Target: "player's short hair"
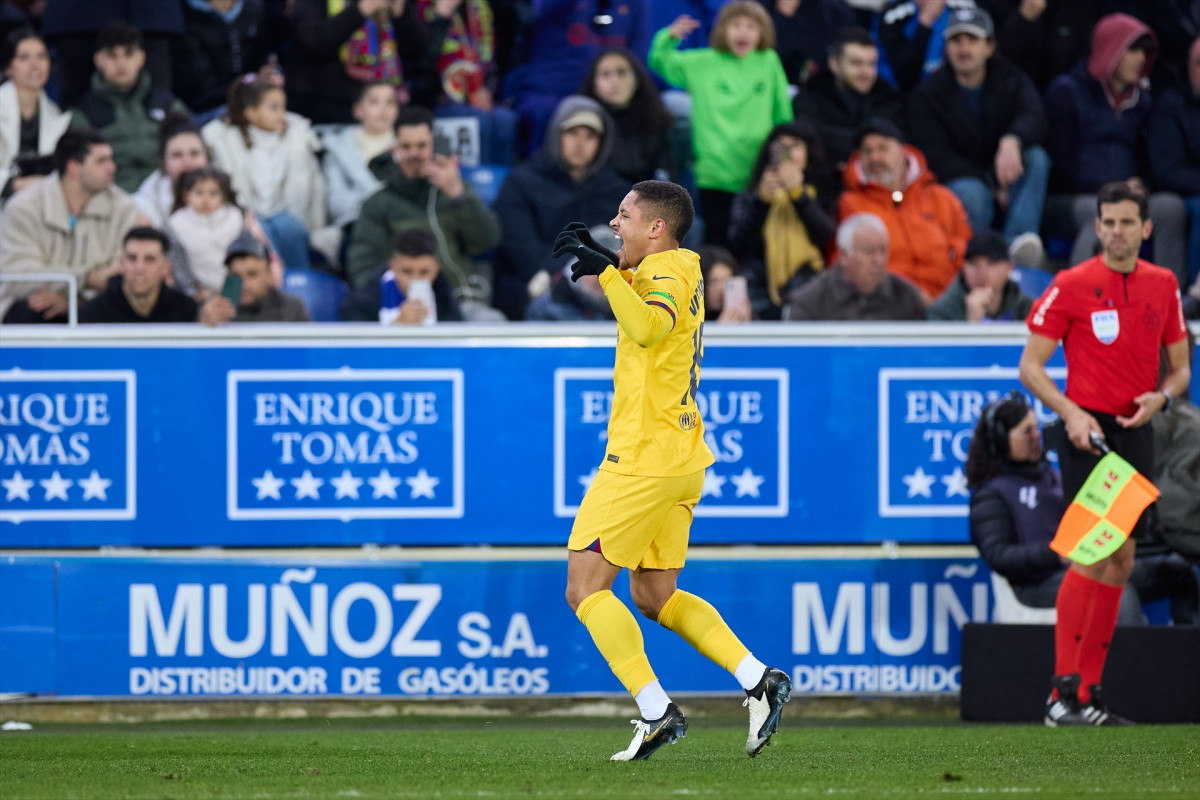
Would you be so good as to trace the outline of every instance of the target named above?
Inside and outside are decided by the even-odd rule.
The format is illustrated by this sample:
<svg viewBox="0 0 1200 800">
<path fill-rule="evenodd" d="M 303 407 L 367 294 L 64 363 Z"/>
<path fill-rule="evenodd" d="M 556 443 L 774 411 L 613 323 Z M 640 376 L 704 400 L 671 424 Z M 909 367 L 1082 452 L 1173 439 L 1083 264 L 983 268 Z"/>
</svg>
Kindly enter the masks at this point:
<svg viewBox="0 0 1200 800">
<path fill-rule="evenodd" d="M 1116 181 L 1103 185 L 1097 193 L 1097 203 L 1096 210 L 1097 218 L 1100 218 L 1102 213 L 1101 208 L 1103 204 L 1111 204 L 1129 200 L 1137 204 L 1141 221 L 1149 220 L 1148 205 L 1148 198 L 1145 191 L 1124 181 Z"/>
<path fill-rule="evenodd" d="M 436 261 L 438 254 L 437 242 L 431 233 L 421 230 L 409 230 L 398 233 L 393 242 L 392 249 L 393 254 L 405 256 L 411 258 L 426 256 L 433 256 Z"/>
<path fill-rule="evenodd" d="M 849 26 L 840 29 L 829 46 L 828 51 L 829 56 L 836 59 L 841 57 L 846 47 L 851 44 L 878 49 L 878 45 L 868 30 L 859 26 Z"/>
<path fill-rule="evenodd" d="M 106 24 L 99 30 L 95 43 L 96 51 L 110 50 L 120 47 L 125 48 L 131 51 L 144 50 L 144 38 L 141 30 L 128 22 L 120 21 L 114 21 Z"/>
<path fill-rule="evenodd" d="M 61 177 L 65 175 L 68 163 L 72 161 L 82 163 L 88 156 L 93 146 L 109 144 L 108 140 L 98 132 L 88 129 L 76 129 L 65 131 L 58 141 L 51 159 L 53 168 Z"/>
<path fill-rule="evenodd" d="M 664 220 L 668 234 L 678 242 L 684 238 L 692 226 L 695 214 L 693 202 L 688 191 L 678 184 L 669 181 L 647 180 L 635 184 L 631 190 L 637 194 L 636 204 L 642 209 L 644 214 L 654 219 L 660 218 Z"/>
<path fill-rule="evenodd" d="M 435 118 L 433 112 L 424 107 L 415 105 L 405 105 L 400 110 L 394 128 L 398 132 L 400 128 L 414 126 L 427 126 L 431 132 L 434 128 Z"/>
<path fill-rule="evenodd" d="M 158 242 L 162 250 L 163 256 L 167 255 L 170 249 L 170 241 L 166 234 L 159 229 L 149 226 L 136 226 L 128 231 L 123 238 L 123 245 L 131 241 L 151 241 Z"/>
</svg>

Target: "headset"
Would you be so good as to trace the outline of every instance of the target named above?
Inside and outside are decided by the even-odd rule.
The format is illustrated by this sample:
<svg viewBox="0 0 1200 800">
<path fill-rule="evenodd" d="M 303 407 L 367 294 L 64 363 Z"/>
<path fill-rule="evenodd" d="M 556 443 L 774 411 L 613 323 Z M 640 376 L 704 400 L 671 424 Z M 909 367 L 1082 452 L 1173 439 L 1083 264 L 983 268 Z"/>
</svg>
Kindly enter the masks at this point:
<svg viewBox="0 0 1200 800">
<path fill-rule="evenodd" d="M 1029 409 L 1028 400 L 1024 394 L 1017 390 L 1010 390 L 1007 394 L 989 404 L 984 411 L 983 420 L 983 431 L 989 455 L 996 458 L 1008 455 L 1008 431 L 997 419 L 997 413 L 1001 406 L 1009 402 L 1018 403 L 1022 406 L 1022 420 Z"/>
</svg>

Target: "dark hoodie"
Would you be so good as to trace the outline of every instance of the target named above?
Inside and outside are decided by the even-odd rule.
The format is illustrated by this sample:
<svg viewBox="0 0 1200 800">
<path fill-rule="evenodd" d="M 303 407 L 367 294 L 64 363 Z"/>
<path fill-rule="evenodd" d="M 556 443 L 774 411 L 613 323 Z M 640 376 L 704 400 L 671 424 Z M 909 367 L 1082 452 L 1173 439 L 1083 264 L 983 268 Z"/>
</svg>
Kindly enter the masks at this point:
<svg viewBox="0 0 1200 800">
<path fill-rule="evenodd" d="M 1046 105 L 1049 122 L 1048 149 L 1053 163 L 1050 191 L 1060 193 L 1093 193 L 1105 184 L 1144 174 L 1144 134 L 1151 107 L 1150 91 L 1140 86 L 1127 87 L 1119 96 L 1113 94 L 1111 83 L 1113 71 L 1130 46 L 1143 36 L 1150 36 L 1156 47 L 1148 52 L 1142 78 L 1148 76 L 1153 66 L 1157 44 L 1151 29 L 1133 17 L 1122 14 L 1111 14 L 1099 20 L 1092 34 L 1092 54 L 1069 72 L 1052 81 L 1046 93 Z"/>
<path fill-rule="evenodd" d="M 942 294 L 927 310 L 927 319 L 937 321 L 966 321 L 966 301 L 969 291 L 964 277 L 960 272 Z M 1033 299 L 1022 293 L 1020 286 L 1010 279 L 1005 287 L 1001 305 L 995 316 L 987 315 L 985 321 L 1021 321 L 1026 318 L 1033 304 Z"/>
<path fill-rule="evenodd" d="M 885 118 L 901 126 L 904 122 L 902 110 L 903 99 L 898 90 L 882 78 L 878 78 L 868 94 L 863 95 L 847 86 L 840 86 L 832 72 L 826 69 L 819 72 L 797 93 L 793 101 L 793 111 L 795 120 L 808 120 L 816 126 L 829 159 L 841 169 L 853 153 L 856 133 L 868 119 L 875 117 Z"/>
<path fill-rule="evenodd" d="M 1028 585 L 1042 582 L 1062 568 L 1060 558 L 1048 546 L 1065 506 L 1060 477 L 1046 460 L 1035 463 L 1006 461 L 1000 474 L 972 490 L 969 514 L 969 531 L 971 539 L 990 568 L 1004 576 L 1012 585 Z M 1022 488 L 1035 487 L 1038 503 L 1031 508 L 1016 501 Z"/>
<path fill-rule="evenodd" d="M 446 249 L 439 259 L 455 288 L 462 288 L 466 278 L 476 271 L 470 257 L 484 254 L 501 242 L 501 228 L 495 213 L 476 195 L 472 187 L 464 182 L 465 193 L 453 201 L 442 194 L 425 178 L 409 179 L 403 175 L 390 150 L 369 162 L 370 171 L 385 185 L 365 201 L 354 227 L 347 258 L 347 276 L 352 287 L 362 287 L 370 282 L 372 271 L 389 257 L 397 233 L 410 230 L 422 230 L 433 234 Z"/>
<path fill-rule="evenodd" d="M 531 278 L 540 271 L 552 273 L 564 263 L 551 255 L 554 239 L 568 222 L 581 221 L 588 225 L 605 224 L 613 218 L 630 185 L 608 165 L 613 137 L 607 134 L 613 129 L 611 119 L 595 100 L 575 94 L 561 101 L 547 127 L 544 146 L 528 161 L 514 168 L 505 181 L 495 202 L 505 239 L 496 253 L 494 305 L 510 319 L 522 320 L 528 299 L 526 287 Z M 577 183 L 572 179 L 561 157 L 558 130 L 561 121 L 574 112 L 584 108 L 596 111 L 605 122 L 606 134 L 602 136 L 596 157 L 584 178 Z"/>
</svg>

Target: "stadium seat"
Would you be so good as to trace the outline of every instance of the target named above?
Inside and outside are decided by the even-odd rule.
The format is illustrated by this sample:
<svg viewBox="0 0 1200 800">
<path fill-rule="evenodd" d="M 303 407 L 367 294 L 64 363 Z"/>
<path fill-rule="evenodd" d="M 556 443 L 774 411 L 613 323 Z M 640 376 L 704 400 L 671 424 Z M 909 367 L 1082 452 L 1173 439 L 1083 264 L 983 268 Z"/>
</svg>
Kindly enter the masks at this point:
<svg viewBox="0 0 1200 800">
<path fill-rule="evenodd" d="M 991 579 L 994 600 L 992 618 L 993 623 L 1010 624 L 1056 624 L 1056 611 L 1054 607 L 1043 609 L 1023 605 L 1016 597 L 1006 579 L 996 572 L 992 572 Z"/>
<path fill-rule="evenodd" d="M 312 269 L 284 269 L 283 290 L 299 297 L 303 300 L 313 321 L 339 321 L 338 308 L 348 289 L 347 285 L 341 279 L 324 271 Z"/>
<path fill-rule="evenodd" d="M 1019 285 L 1023 293 L 1031 298 L 1038 299 L 1053 280 L 1053 274 L 1045 270 L 1034 267 L 1014 268 L 1010 278 Z"/>
<path fill-rule="evenodd" d="M 463 167 L 462 172 L 463 178 L 470 183 L 476 192 L 489 206 L 493 205 L 503 182 L 508 173 L 510 168 L 506 166 L 493 164 L 482 164 L 476 167 Z"/>
</svg>

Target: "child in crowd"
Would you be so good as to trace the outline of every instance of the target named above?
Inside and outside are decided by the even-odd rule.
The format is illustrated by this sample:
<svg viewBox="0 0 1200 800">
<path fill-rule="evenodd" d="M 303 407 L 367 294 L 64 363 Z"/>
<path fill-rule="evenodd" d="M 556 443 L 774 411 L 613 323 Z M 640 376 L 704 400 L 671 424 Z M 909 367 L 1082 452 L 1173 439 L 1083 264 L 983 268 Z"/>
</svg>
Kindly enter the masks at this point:
<svg viewBox="0 0 1200 800">
<path fill-rule="evenodd" d="M 353 114 L 358 124 L 336 130 L 323 137 L 325 152 L 323 168 L 328 191 L 328 203 L 332 223 L 340 227 L 349 226 L 357 217 L 362 203 L 382 186 L 367 165 L 373 158 L 391 150 L 395 144 L 395 123 L 399 113 L 399 105 L 394 87 L 389 83 L 378 81 L 364 85 L 353 107 Z"/>
<path fill-rule="evenodd" d="M 187 113 L 188 109 L 169 92 L 152 87 L 150 75 L 143 69 L 146 59 L 142 31 L 127 22 L 111 22 L 103 27 L 97 35 L 94 63 L 97 71 L 92 77 L 91 89 L 81 97 L 77 106 L 72 111 L 72 127 L 94 128 L 110 142 L 117 167 L 116 186 L 132 194 L 159 165 L 157 146 L 159 124 L 169 112 Z"/>
<path fill-rule="evenodd" d="M 598 101 L 613 119 L 616 131 L 610 163 L 614 170 L 630 183 L 652 179 L 677 180 L 682 172 L 672 150 L 673 117 L 662 101 L 658 91 L 645 68 L 633 54 L 624 49 L 607 49 L 594 60 L 579 92 Z"/>
<path fill-rule="evenodd" d="M 182 174 L 209 165 L 209 154 L 200 132 L 187 115 L 172 114 L 162 121 L 159 131 L 159 148 L 160 166 L 145 179 L 134 195 L 134 199 L 140 210 L 152 226 L 162 228 L 174 209 L 177 183 Z"/>
<path fill-rule="evenodd" d="M 228 247 L 243 234 L 248 232 L 265 241 L 265 237 L 252 214 L 243 210 L 237 203 L 229 175 L 216 168 L 207 166 L 181 174 L 176 186 L 175 209 L 166 223 L 166 231 L 172 242 L 171 260 L 175 287 L 201 301 L 219 293 L 227 273 L 225 264 Z M 277 257 L 272 257 L 274 272 L 281 278 Z"/>
<path fill-rule="evenodd" d="M 325 225 L 325 185 L 317 157 L 319 142 L 308 120 L 286 110 L 286 93 L 278 82 L 260 79 L 252 74 L 235 81 L 229 89 L 227 115 L 204 126 L 202 134 L 212 153 L 213 163 L 229 173 L 239 203 L 255 213 L 287 268 L 309 267 L 309 233 L 318 231 Z"/>
<path fill-rule="evenodd" d="M 686 90 L 690 96 L 696 183 L 700 194 L 700 211 L 707 227 L 709 243 L 725 244 L 731 208 L 736 193 L 743 190 L 749 180 L 756 155 L 773 126 L 793 120 L 788 82 L 774 47 L 774 28 L 762 4 L 749 0 L 733 0 L 722 7 L 712 33 L 710 47 L 680 51 L 680 43 L 701 24 L 685 14 L 655 35 L 648 56 L 648 65 L 670 83 Z"/>
</svg>

